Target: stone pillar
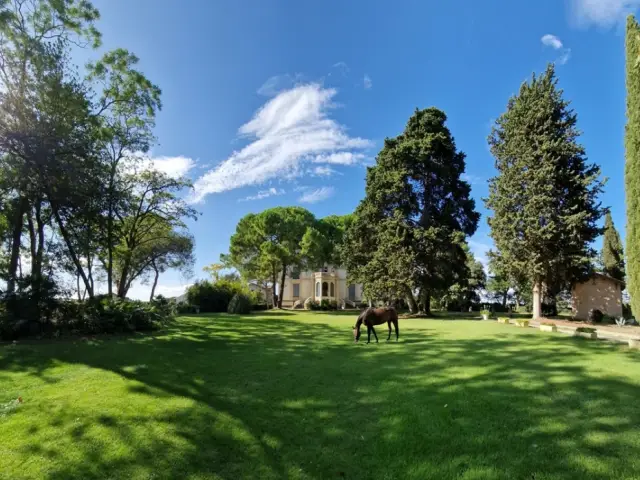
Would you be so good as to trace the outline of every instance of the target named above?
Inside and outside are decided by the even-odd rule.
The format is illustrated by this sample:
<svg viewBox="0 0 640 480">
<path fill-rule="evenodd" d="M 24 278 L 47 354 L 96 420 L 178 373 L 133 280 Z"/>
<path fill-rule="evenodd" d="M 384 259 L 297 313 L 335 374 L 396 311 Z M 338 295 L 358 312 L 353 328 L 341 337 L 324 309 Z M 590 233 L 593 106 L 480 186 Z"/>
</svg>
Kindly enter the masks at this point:
<svg viewBox="0 0 640 480">
<path fill-rule="evenodd" d="M 540 282 L 535 282 L 533 289 L 533 318 L 534 320 L 542 317 L 541 306 L 542 298 L 542 286 Z"/>
</svg>

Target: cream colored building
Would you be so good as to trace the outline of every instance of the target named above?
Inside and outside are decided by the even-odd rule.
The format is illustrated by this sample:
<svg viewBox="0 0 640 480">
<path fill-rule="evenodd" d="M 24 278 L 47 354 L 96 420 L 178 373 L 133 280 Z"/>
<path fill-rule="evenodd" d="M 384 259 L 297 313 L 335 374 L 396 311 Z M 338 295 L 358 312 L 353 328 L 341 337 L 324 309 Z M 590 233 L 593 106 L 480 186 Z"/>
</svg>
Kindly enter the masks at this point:
<svg viewBox="0 0 640 480">
<path fill-rule="evenodd" d="M 288 274 L 285 280 L 285 285 L 282 303 L 283 307 L 293 307 L 296 301 L 304 302 L 308 297 L 315 301 L 320 302 L 325 299 L 337 303 L 340 307 L 343 303 L 350 304 L 354 304 L 362 301 L 362 284 L 348 284 L 347 279 L 347 270 L 331 266 L 327 266 L 317 271 L 310 271 Z"/>
<path fill-rule="evenodd" d="M 572 309 L 575 318 L 583 320 L 588 319 L 589 311 L 593 309 L 600 310 L 603 314 L 618 318 L 623 315 L 622 303 L 622 298 L 623 282 L 602 274 L 598 273 L 588 280 L 575 286 L 572 291 Z"/>
</svg>

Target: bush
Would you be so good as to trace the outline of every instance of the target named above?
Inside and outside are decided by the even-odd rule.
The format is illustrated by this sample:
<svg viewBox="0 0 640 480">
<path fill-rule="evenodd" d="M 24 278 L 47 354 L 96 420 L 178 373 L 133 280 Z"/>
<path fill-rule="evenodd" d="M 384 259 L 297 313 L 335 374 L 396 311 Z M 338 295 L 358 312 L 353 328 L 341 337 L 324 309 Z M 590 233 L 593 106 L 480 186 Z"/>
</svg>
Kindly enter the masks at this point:
<svg viewBox="0 0 640 480">
<path fill-rule="evenodd" d="M 180 302 L 182 303 L 177 304 L 176 309 L 178 314 L 194 314 L 199 312 L 199 308 L 193 305 L 191 305 L 185 302 Z"/>
<path fill-rule="evenodd" d="M 268 305 L 266 304 L 254 304 L 252 305 L 251 306 L 251 311 L 264 311 L 268 310 Z"/>
<path fill-rule="evenodd" d="M 241 293 L 236 293 L 233 297 L 229 303 L 227 312 L 233 314 L 247 314 L 251 312 L 251 301 L 248 296 Z"/>
<path fill-rule="evenodd" d="M 633 317 L 633 313 L 631 307 L 632 306 L 628 303 L 623 303 L 622 308 L 623 313 L 623 317 L 626 319 L 629 319 Z"/>
<path fill-rule="evenodd" d="M 304 309 L 307 310 L 314 310 L 313 306 L 314 306 L 315 303 L 314 300 L 310 297 L 306 299 L 304 303 Z"/>
<path fill-rule="evenodd" d="M 588 315 L 588 319 L 589 323 L 601 323 L 603 319 L 604 315 L 603 314 L 600 310 L 596 309 L 591 309 Z"/>
<path fill-rule="evenodd" d="M 249 298 L 251 303 L 257 303 L 256 293 L 249 291 L 247 286 L 240 282 L 227 280 L 223 279 L 213 283 L 208 280 L 197 282 L 187 290 L 187 295 L 188 303 L 195 306 L 199 306 L 200 312 L 204 313 L 219 312 L 227 312 L 231 299 L 237 294 L 242 294 Z"/>
<path fill-rule="evenodd" d="M 556 303 L 549 303 L 543 302 L 541 306 L 541 308 L 542 316 L 547 317 L 553 317 L 558 315 L 558 312 Z"/>
<path fill-rule="evenodd" d="M 335 301 L 331 301 L 327 299 L 323 299 L 320 304 L 320 310 L 325 311 L 333 310 L 337 310 L 337 302 Z"/>
</svg>

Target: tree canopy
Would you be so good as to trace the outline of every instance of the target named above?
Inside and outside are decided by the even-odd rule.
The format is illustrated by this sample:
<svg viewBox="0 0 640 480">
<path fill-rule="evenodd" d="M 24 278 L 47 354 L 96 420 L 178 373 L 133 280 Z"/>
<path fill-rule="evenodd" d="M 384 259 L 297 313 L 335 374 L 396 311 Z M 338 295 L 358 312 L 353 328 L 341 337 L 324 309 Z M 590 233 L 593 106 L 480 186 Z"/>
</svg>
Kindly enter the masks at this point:
<svg viewBox="0 0 640 480">
<path fill-rule="evenodd" d="M 605 219 L 603 243 L 601 255 L 602 261 L 603 273 L 621 281 L 625 280 L 625 266 L 623 246 L 618 232 L 615 227 L 610 212 L 607 212 Z"/>
<path fill-rule="evenodd" d="M 577 116 L 562 96 L 562 91 L 558 88 L 554 68 L 551 64 L 544 73 L 522 84 L 518 94 L 509 100 L 506 111 L 496 121 L 488 140 L 498 173 L 489 183 L 489 196 L 485 201 L 492 214 L 488 219 L 493 239 L 499 254 L 501 269 L 511 278 L 526 277 L 534 287 L 534 316 L 541 316 L 541 297 L 543 290 L 558 291 L 589 273 L 595 253 L 590 243 L 602 232 L 597 223 L 603 213 L 598 197 L 603 187 L 598 166 L 587 163 L 583 147 L 578 143 Z"/>
<path fill-rule="evenodd" d="M 435 107 L 416 111 L 409 120 L 403 133 L 395 138 L 388 138 L 377 157 L 375 166 L 368 168 L 365 197 L 360 203 L 345 237 L 344 251 L 349 255 L 343 255 L 345 265 L 352 279 L 363 284 L 367 297 L 390 300 L 399 298 L 406 299 L 413 311 L 418 309 L 418 302 L 424 311 L 429 312 L 431 296 L 463 281 L 469 274 L 463 240 L 475 232 L 479 218 L 470 191 L 470 185 L 462 177 L 465 170 L 465 154 L 457 150 L 454 139 L 446 125 L 446 115 Z"/>
</svg>

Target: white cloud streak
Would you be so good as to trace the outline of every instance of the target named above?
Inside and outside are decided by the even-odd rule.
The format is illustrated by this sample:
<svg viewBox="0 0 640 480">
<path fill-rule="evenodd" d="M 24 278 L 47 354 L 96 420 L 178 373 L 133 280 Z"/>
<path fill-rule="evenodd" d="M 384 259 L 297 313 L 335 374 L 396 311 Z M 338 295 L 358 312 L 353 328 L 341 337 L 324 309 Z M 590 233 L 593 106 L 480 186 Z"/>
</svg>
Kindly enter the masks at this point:
<svg viewBox="0 0 640 480">
<path fill-rule="evenodd" d="M 317 203 L 326 200 L 334 195 L 335 191 L 334 187 L 328 187 L 324 186 L 319 188 L 313 189 L 303 187 L 304 192 L 298 200 L 301 203 L 310 203 L 308 204 Z"/>
<path fill-rule="evenodd" d="M 187 157 L 181 156 L 169 157 L 163 156 L 161 157 L 152 157 L 145 161 L 147 165 L 172 177 L 176 178 L 185 176 L 196 166 L 196 162 L 192 159 Z"/>
<path fill-rule="evenodd" d="M 556 49 L 560 49 L 564 46 L 563 45 L 562 41 L 556 36 L 551 34 L 545 34 L 541 39 L 542 43 L 546 46 L 552 47 L 552 48 Z"/>
<path fill-rule="evenodd" d="M 338 92 L 333 88 L 325 88 L 318 84 L 308 84 L 294 87 L 279 94 L 260 108 L 249 122 L 240 127 L 239 134 L 251 138 L 251 142 L 196 180 L 192 202 L 200 202 L 209 194 L 219 193 L 246 186 L 259 185 L 276 178 L 294 178 L 302 174 L 304 163 L 329 163 L 352 164 L 365 157 L 362 151 L 373 145 L 369 140 L 348 135 L 345 127 L 329 117 L 329 113 L 333 106 L 332 100 Z"/>
<path fill-rule="evenodd" d="M 579 26 L 589 26 L 593 25 L 608 28 L 619 24 L 624 21 L 627 15 L 635 12 L 640 6 L 640 0 L 571 0 L 572 17 Z"/>
<path fill-rule="evenodd" d="M 365 89 L 371 89 L 373 85 L 372 79 L 371 79 L 369 75 L 365 74 L 364 77 L 363 81 L 363 85 Z"/>
<path fill-rule="evenodd" d="M 317 166 L 312 170 L 312 174 L 313 174 L 317 176 L 330 176 L 340 173 L 336 171 L 336 170 L 329 166 Z"/>
<path fill-rule="evenodd" d="M 272 187 L 266 190 L 260 190 L 257 194 L 252 196 L 248 196 L 244 198 L 238 201 L 250 201 L 259 200 L 273 196 L 278 196 L 283 195 L 286 193 L 284 189 L 277 189 Z"/>
<path fill-rule="evenodd" d="M 546 46 L 553 48 L 554 50 L 558 50 L 563 51 L 556 61 L 559 65 L 563 65 L 567 63 L 571 56 L 571 48 L 564 48 L 563 42 L 556 36 L 551 34 L 546 34 L 541 38 L 541 42 Z"/>
</svg>

